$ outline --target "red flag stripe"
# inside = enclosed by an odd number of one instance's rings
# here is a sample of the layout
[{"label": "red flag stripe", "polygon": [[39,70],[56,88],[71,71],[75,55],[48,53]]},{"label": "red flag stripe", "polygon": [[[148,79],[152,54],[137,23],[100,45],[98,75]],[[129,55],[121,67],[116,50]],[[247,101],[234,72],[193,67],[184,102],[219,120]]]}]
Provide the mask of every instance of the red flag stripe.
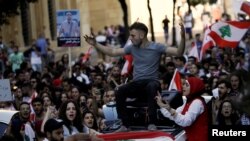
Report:
[{"label": "red flag stripe", "polygon": [[235,48],[239,43],[240,42],[235,42],[223,40],[216,32],[212,31],[211,31],[209,35],[213,38],[214,41],[216,41],[216,44],[220,47],[228,47]]},{"label": "red flag stripe", "polygon": [[86,62],[88,58],[89,58],[93,47],[92,46],[90,47],[89,48],[86,54],[82,57],[82,61],[85,62]]},{"label": "red flag stripe", "polygon": [[204,55],[209,48],[215,45],[215,44],[212,39],[209,35],[209,34],[211,31],[210,27],[207,26],[204,34],[204,37],[201,50],[200,55],[200,60],[202,60],[204,56]]},{"label": "red flag stripe", "polygon": [[159,131],[152,132],[148,131],[136,131],[132,132],[120,133],[116,133],[102,134],[97,136],[105,140],[106,141],[112,141],[128,139],[140,139],[153,138],[163,136],[168,137],[174,140],[175,138],[170,134],[165,132]]},{"label": "red flag stripe", "polygon": [[[211,38],[215,41],[216,45],[220,46],[221,47],[229,47],[234,48],[237,46],[244,35],[249,28],[250,26],[250,22],[248,21],[232,21],[226,22],[220,21],[215,23],[210,27],[211,31],[209,34]],[[232,32],[230,36],[227,36],[222,38],[220,34],[222,34],[220,30],[223,26],[224,27],[228,25],[231,31]]]},{"label": "red flag stripe", "polygon": [[125,75],[130,74],[132,73],[133,65],[132,66],[133,59],[132,55],[125,55],[124,57],[126,61],[122,69],[121,74],[121,75]]},{"label": "red flag stripe", "polygon": [[175,81],[177,88],[178,91],[181,91],[182,89],[181,76],[178,70],[176,73],[176,75],[174,81]]},{"label": "red flag stripe", "polygon": [[[241,29],[249,28],[250,26],[250,21],[248,21],[240,22],[240,25],[239,22],[240,21],[227,21],[229,22],[225,22],[227,23],[238,28],[243,28]],[[216,23],[215,22],[215,24],[216,24]],[[213,26],[213,25],[212,24],[212,26]]]},{"label": "red flag stripe", "polygon": [[211,40],[209,41],[203,45],[200,55],[200,59],[201,61],[204,56],[204,54],[205,54],[207,50],[213,46],[214,46],[214,44]]},{"label": "red flag stripe", "polygon": [[249,15],[250,15],[250,2],[245,2],[247,1],[243,2],[240,9]]},{"label": "red flag stripe", "polygon": [[[121,72],[121,75],[125,75],[132,74],[133,64],[132,65],[133,60],[133,56],[130,54],[124,56],[125,60],[126,60]],[[128,46],[132,45],[131,39],[130,41],[129,38],[124,46],[124,48]]]},{"label": "red flag stripe", "polygon": [[181,91],[182,89],[181,76],[178,70],[176,68],[175,71],[171,81],[168,89],[169,91],[174,90]]}]

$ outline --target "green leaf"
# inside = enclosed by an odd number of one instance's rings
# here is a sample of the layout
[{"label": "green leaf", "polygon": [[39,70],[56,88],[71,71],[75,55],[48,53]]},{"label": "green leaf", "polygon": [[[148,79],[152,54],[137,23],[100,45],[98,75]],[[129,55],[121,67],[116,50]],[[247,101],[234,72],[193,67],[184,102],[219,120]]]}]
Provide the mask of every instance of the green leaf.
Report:
[{"label": "green leaf", "polygon": [[220,28],[219,27],[220,34],[221,32],[221,37],[224,38],[226,36],[231,37],[231,30],[229,25],[225,25],[227,26],[224,26]]}]

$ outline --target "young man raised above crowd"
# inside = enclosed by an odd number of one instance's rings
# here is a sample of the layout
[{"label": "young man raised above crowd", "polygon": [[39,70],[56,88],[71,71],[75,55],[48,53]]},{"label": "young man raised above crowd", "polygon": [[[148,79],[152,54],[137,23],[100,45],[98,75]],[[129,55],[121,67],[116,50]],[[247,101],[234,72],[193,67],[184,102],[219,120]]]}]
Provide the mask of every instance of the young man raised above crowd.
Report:
[{"label": "young man raised above crowd", "polygon": [[136,22],[131,25],[129,29],[130,33],[129,38],[131,40],[132,44],[123,48],[112,48],[104,46],[96,42],[95,37],[86,35],[84,37],[87,43],[93,46],[98,50],[109,56],[122,56],[126,54],[131,54],[133,57],[133,81],[130,82],[119,87],[116,92],[116,101],[118,117],[122,120],[123,124],[118,131],[127,131],[130,125],[129,118],[127,113],[126,104],[126,97],[133,97],[135,98],[140,97],[147,99],[148,107],[148,116],[149,118],[147,128],[149,130],[155,130],[157,129],[155,125],[156,119],[156,113],[157,105],[154,99],[160,89],[160,84],[158,80],[158,76],[159,72],[158,70],[162,53],[167,53],[168,55],[181,56],[183,55],[185,48],[185,32],[184,27],[182,23],[180,24],[181,30],[181,40],[179,48],[173,47],[168,47],[163,44],[158,43],[149,41],[147,37],[148,29],[146,25],[140,22]]}]

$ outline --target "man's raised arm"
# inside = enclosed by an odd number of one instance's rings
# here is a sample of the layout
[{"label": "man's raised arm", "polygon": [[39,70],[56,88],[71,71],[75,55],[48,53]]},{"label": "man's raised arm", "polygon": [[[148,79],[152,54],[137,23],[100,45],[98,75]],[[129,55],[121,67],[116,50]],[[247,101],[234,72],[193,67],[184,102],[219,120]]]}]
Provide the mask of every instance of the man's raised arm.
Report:
[{"label": "man's raised arm", "polygon": [[94,47],[101,52],[109,56],[120,56],[125,55],[125,52],[123,48],[113,48],[101,45],[100,43],[96,42],[94,35],[93,37],[86,35],[84,37],[86,42]]},{"label": "man's raised arm", "polygon": [[178,48],[174,47],[167,47],[166,49],[166,53],[169,54],[177,56],[182,56],[185,50],[185,45],[186,47],[185,42],[185,29],[183,23],[180,23],[181,30],[180,35],[181,33],[181,40],[180,44]]}]

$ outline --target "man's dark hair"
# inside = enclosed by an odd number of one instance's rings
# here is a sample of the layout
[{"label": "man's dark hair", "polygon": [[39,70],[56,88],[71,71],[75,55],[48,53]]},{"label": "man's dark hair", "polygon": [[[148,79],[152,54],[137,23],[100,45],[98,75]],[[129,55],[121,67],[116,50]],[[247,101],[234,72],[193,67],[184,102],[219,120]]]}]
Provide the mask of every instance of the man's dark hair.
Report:
[{"label": "man's dark hair", "polygon": [[225,80],[220,80],[217,84],[218,87],[220,84],[226,84],[224,85],[228,88],[231,88],[231,85],[229,81]]},{"label": "man's dark hair", "polygon": [[189,56],[188,59],[188,61],[192,61],[192,63],[195,63],[197,60],[197,58],[193,56]]},{"label": "man's dark hair", "polygon": [[209,66],[213,66],[216,67],[217,70],[219,66],[217,62],[213,61],[209,63]]},{"label": "man's dark hair", "polygon": [[130,27],[129,30],[134,30],[132,29],[144,31],[146,36],[148,32],[148,29],[146,25],[142,23],[138,22],[133,23]]},{"label": "man's dark hair", "polygon": [[174,62],[168,62],[166,65],[166,67],[175,67],[175,66]]},{"label": "man's dark hair", "polygon": [[194,35],[196,36],[194,37],[198,37],[201,36],[201,35],[202,34],[198,33]]},{"label": "man's dark hair", "polygon": [[184,56],[179,56],[174,58],[177,60],[179,60],[185,64],[186,62],[186,60]]},{"label": "man's dark hair", "polygon": [[36,102],[40,102],[43,106],[43,100],[39,97],[37,97],[32,100],[32,104],[34,104]]},{"label": "man's dark hair", "polygon": [[23,82],[21,86],[21,88],[25,87],[28,88],[26,87],[31,88],[32,87],[30,82]]},{"label": "man's dark hair", "polygon": [[22,105],[31,105],[29,103],[24,101],[25,102],[21,102],[20,104],[20,108]]},{"label": "man's dark hair", "polygon": [[63,127],[64,123],[63,120],[59,119],[58,119],[50,118],[52,119],[48,119],[45,123],[44,128],[44,132],[47,133],[47,132],[52,133],[53,131]]}]

